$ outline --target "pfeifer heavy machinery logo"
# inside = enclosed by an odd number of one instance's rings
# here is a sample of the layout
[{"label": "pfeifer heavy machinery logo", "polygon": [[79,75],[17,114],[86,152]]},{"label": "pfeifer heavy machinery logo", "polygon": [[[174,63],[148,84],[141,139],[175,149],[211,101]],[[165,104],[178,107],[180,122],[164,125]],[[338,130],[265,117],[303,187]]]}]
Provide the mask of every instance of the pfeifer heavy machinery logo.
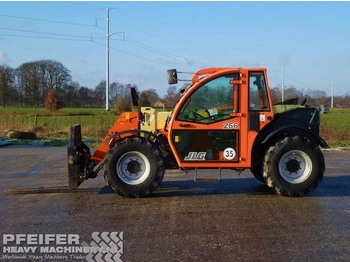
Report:
[{"label": "pfeifer heavy machinery logo", "polygon": [[80,240],[80,236],[77,234],[3,234],[2,239],[2,244],[0,260],[9,261],[9,260],[18,261],[22,260],[25,261],[29,260],[34,261],[61,261],[80,261],[97,262],[118,261],[122,261],[121,257],[123,253],[123,232],[93,232],[91,236],[93,240],[89,243]]}]

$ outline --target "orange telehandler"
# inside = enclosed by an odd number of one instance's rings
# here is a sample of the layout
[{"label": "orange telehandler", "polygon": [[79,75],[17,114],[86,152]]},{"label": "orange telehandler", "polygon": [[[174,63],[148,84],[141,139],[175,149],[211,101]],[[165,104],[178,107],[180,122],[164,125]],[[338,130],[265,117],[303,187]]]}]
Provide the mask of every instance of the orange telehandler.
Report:
[{"label": "orange telehandler", "polygon": [[[89,147],[82,142],[80,125],[71,126],[70,143],[68,147],[68,180],[70,189],[76,189],[84,180],[96,177],[101,169],[107,183],[117,194],[127,197],[144,197],[152,193],[162,181],[166,169],[180,169],[184,171],[207,169],[229,169],[239,171],[249,168],[257,179],[266,184],[278,194],[290,196],[302,196],[314,190],[322,180],[325,169],[325,161],[320,147],[327,148],[327,144],[319,135],[320,116],[318,109],[304,106],[305,101],[299,105],[293,101],[286,101],[273,106],[268,83],[266,68],[205,68],[193,74],[191,85],[182,91],[172,111],[168,112],[158,112],[150,107],[139,107],[139,111],[122,113],[108,132],[95,152],[91,154]],[[169,85],[178,83],[178,72],[174,68],[167,72]],[[132,88],[131,93],[134,106],[138,106],[138,96],[136,90]]]}]

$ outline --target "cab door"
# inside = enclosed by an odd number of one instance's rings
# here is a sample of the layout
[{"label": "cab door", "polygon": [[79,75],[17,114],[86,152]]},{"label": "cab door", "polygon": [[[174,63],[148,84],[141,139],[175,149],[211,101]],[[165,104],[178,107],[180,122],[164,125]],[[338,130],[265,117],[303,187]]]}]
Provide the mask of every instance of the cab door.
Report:
[{"label": "cab door", "polygon": [[241,121],[242,115],[239,109],[239,93],[240,72],[228,72],[215,76],[208,77],[207,82],[203,80],[190,88],[180,102],[182,105],[174,111],[173,119],[170,124],[169,139],[170,146],[176,151],[175,156],[181,167],[228,167],[239,166],[240,158],[240,139]]}]

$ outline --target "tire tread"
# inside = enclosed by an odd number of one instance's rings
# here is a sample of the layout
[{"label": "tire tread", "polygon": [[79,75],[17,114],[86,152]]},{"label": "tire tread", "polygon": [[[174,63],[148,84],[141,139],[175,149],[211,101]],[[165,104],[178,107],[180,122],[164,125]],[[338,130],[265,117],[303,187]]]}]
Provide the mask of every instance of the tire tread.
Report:
[{"label": "tire tread", "polygon": [[[126,197],[132,198],[136,198],[145,197],[152,193],[159,185],[162,181],[164,176],[164,169],[163,160],[161,157],[157,148],[154,144],[147,140],[139,137],[129,137],[117,142],[116,142],[114,146],[106,153],[104,161],[104,178],[107,183],[113,191],[119,195]],[[110,162],[114,154],[118,151],[119,147],[124,146],[129,146],[133,144],[138,144],[145,147],[149,149],[152,155],[155,159],[155,163],[157,164],[154,180],[145,187],[138,191],[130,192],[124,189],[114,180],[109,168]]]},{"label": "tire tread", "polygon": [[[290,136],[284,138],[277,142],[268,149],[264,157],[263,172],[263,177],[266,182],[266,184],[278,194],[289,196],[304,196],[309,193],[315,190],[322,180],[325,169],[325,164],[324,157],[318,145],[313,142],[307,138],[298,136]],[[285,146],[291,143],[303,143],[308,147],[315,152],[315,156],[317,160],[318,164],[318,172],[315,179],[308,187],[301,189],[297,190],[293,190],[292,187],[286,187],[281,184],[276,177],[276,174],[274,174],[274,159],[283,148]]]}]

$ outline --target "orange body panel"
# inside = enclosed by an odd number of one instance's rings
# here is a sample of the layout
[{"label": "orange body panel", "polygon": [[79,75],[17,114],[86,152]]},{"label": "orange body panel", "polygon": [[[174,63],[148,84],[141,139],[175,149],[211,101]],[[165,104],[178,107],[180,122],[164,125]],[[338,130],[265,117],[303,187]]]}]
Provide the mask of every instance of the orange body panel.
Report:
[{"label": "orange body panel", "polygon": [[117,119],[104,138],[102,142],[91,157],[91,160],[96,164],[100,163],[109,149],[111,144],[112,143],[121,138],[126,137],[132,135],[132,132],[128,133],[120,135],[121,136],[113,137],[115,133],[127,130],[135,130],[139,129],[139,123],[140,117],[139,112],[123,112]]}]

